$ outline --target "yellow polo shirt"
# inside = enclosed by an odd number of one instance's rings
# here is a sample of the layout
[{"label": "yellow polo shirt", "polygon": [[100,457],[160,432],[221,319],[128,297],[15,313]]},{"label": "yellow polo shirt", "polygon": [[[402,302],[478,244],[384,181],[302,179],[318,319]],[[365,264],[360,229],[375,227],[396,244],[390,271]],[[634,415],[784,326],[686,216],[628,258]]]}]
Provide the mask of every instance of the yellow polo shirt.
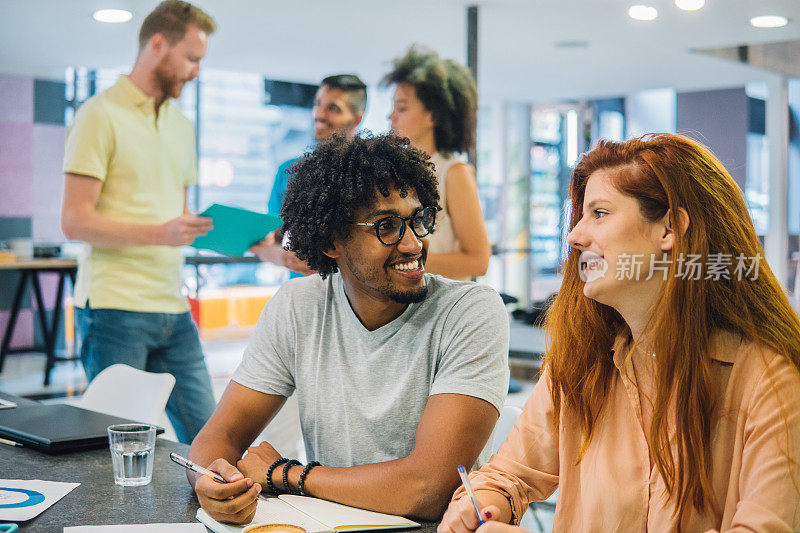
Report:
[{"label": "yellow polo shirt", "polygon": [[[96,208],[97,213],[114,220],[146,224],[159,224],[183,214],[185,186],[196,180],[196,158],[193,125],[170,99],[163,103],[156,118],[153,98],[147,96],[124,75],[114,86],[86,101],[79,109],[66,135],[63,171],[92,177],[103,182]],[[189,309],[181,291],[180,271],[183,261],[180,248],[171,246],[142,246],[98,247],[87,245],[79,260],[79,268],[75,291],[75,306],[84,307],[88,301],[91,308],[108,308],[143,312],[180,313]]]}]

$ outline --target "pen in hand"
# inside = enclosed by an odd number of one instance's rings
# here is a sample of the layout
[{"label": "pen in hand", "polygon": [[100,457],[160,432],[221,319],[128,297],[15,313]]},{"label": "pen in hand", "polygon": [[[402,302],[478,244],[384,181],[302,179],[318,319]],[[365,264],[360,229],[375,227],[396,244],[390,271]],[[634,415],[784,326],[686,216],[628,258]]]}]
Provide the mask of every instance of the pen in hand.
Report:
[{"label": "pen in hand", "polygon": [[227,481],[218,474],[198,465],[179,455],[171,451],[170,456],[171,460],[187,469],[201,474],[210,476],[219,483],[227,483]]},{"label": "pen in hand", "polygon": [[463,484],[468,495],[474,507],[478,520],[478,526],[482,525],[485,523],[481,516],[480,510],[473,490],[471,486],[468,478],[467,473],[463,465],[458,465],[457,468]]}]

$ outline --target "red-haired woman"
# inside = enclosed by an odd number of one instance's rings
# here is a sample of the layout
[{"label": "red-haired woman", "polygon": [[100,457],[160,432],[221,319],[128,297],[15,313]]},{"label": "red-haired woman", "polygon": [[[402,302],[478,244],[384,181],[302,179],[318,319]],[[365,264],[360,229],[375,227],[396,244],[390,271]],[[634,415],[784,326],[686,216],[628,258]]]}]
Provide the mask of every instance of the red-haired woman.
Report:
[{"label": "red-haired woman", "polygon": [[800,526],[800,322],[766,262],[740,191],[720,162],[703,146],[680,135],[658,134],[620,143],[604,142],[583,157],[572,175],[571,196],[573,203],[563,285],[545,321],[550,343],[542,375],[521,416],[496,456],[470,477],[487,524],[478,529],[476,512],[459,488],[439,527],[439,533],[492,533],[515,529],[529,502],[543,499],[560,489],[554,524],[555,531],[792,531]]}]

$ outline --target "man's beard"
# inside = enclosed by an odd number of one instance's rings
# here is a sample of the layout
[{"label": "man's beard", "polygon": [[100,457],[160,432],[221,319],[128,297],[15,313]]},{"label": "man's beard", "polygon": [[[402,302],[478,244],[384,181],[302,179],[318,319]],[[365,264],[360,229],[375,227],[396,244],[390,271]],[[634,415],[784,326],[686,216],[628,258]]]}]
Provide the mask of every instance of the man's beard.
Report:
[{"label": "man's beard", "polygon": [[[417,303],[424,300],[428,291],[427,283],[425,283],[423,277],[423,285],[418,288],[406,291],[402,291],[395,288],[390,283],[377,287],[376,290],[393,301],[402,304]],[[366,284],[366,280],[379,278],[383,270],[366,271],[359,268],[360,265],[349,256],[345,256],[344,259],[350,271],[358,279]],[[421,260],[424,263],[427,254],[423,253]]]},{"label": "man's beard", "polygon": [[380,292],[394,301],[402,304],[419,303],[425,299],[428,291],[427,284],[419,289],[414,291],[396,291],[389,288],[381,288]]},{"label": "man's beard", "polygon": [[184,82],[183,80],[179,80],[169,69],[164,59],[162,61],[156,70],[156,78],[162,93],[165,98],[179,98]]}]

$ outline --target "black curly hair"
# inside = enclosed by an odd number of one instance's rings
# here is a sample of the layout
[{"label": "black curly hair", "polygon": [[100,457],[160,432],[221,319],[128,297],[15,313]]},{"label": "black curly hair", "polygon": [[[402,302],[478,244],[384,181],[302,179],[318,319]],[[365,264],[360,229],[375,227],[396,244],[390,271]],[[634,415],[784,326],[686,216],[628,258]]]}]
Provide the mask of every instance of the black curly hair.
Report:
[{"label": "black curly hair", "polygon": [[324,278],[338,270],[336,261],[323,253],[331,248],[334,237],[348,239],[356,211],[375,204],[379,193],[387,198],[394,187],[404,197],[411,191],[415,192],[422,205],[440,210],[437,180],[428,156],[411,145],[409,139],[392,134],[349,138],[343,134],[337,134],[321,142],[288,170],[289,177],[281,212],[284,233],[289,233],[289,249]]},{"label": "black curly hair", "polygon": [[474,156],[477,121],[477,106],[478,98],[476,85],[469,70],[452,59],[442,59],[436,52],[414,44],[403,57],[393,60],[393,70],[384,76],[380,84],[384,86],[406,83],[414,86],[417,97],[432,115],[434,126],[434,136],[437,150],[447,154],[454,152],[462,152]]}]

